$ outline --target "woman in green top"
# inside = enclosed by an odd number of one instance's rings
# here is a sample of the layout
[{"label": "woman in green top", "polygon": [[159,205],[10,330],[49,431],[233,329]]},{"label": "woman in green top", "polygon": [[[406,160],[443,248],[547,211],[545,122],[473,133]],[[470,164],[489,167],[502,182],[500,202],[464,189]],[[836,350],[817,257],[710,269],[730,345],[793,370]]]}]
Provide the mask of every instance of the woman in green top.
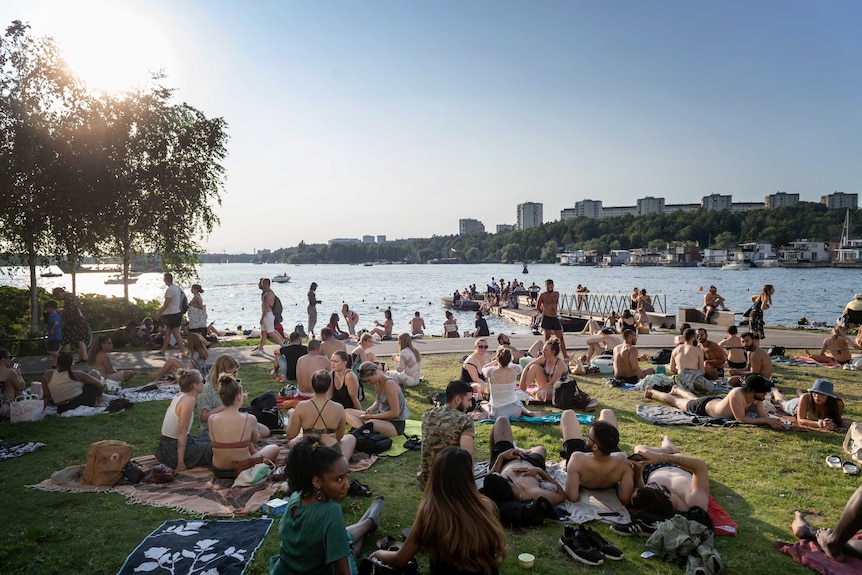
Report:
[{"label": "woman in green top", "polygon": [[349,486],[348,463],[340,453],[304,436],[292,449],[287,462],[287,479],[292,491],[279,527],[280,546],[279,555],[270,559],[270,575],[357,575],[355,556],[361,549],[363,536],[376,530],[383,505],[383,496],[378,496],[357,523],[345,528],[340,503],[345,499]]}]

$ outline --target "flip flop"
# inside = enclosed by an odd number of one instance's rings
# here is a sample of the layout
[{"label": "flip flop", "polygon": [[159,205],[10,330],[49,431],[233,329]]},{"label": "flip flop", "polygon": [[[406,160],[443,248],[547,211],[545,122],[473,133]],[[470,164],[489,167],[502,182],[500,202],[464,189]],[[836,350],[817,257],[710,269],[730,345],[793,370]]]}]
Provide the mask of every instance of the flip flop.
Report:
[{"label": "flip flop", "polygon": [[838,469],[842,468],[842,463],[840,458],[836,455],[831,455],[825,458],[827,467]]},{"label": "flip flop", "polygon": [[859,470],[856,465],[848,461],[849,462],[844,462],[843,467],[843,473],[850,475],[857,475]]}]

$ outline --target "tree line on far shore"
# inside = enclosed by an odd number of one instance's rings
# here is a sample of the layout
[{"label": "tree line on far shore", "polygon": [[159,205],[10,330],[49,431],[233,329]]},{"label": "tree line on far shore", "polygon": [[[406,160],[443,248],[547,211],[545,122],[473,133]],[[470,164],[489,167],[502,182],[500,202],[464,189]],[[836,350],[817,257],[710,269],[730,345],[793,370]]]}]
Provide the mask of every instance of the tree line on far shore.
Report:
[{"label": "tree line on far shore", "polygon": [[[380,244],[365,243],[309,244],[301,242],[295,247],[277,249],[263,255],[249,256],[250,261],[297,264],[332,263],[353,264],[371,261],[402,261],[421,263],[437,258],[456,258],[465,263],[538,261],[545,263],[555,263],[560,250],[603,250],[645,248],[661,250],[670,245],[698,245],[702,247],[728,248],[743,242],[759,240],[769,242],[775,248],[799,239],[821,240],[825,242],[839,242],[845,217],[845,210],[828,209],[823,203],[800,202],[792,206],[743,212],[717,211],[676,212],[635,217],[631,215],[596,219],[580,217],[550,223],[523,231],[515,230],[493,234],[451,235],[420,239],[395,240]],[[859,210],[851,210],[850,224],[851,235],[859,221]]]},{"label": "tree line on far shore", "polygon": [[0,250],[17,255],[30,272],[31,333],[38,333],[38,293],[36,289],[36,269],[51,253],[73,271],[85,255],[122,257],[124,274],[128,274],[131,255],[157,253],[163,267],[181,275],[192,272],[202,251],[198,242],[219,223],[212,206],[219,203],[224,184],[223,160],[226,155],[226,122],[221,118],[209,118],[187,103],[173,103],[173,90],[165,86],[164,74],[154,73],[149,84],[118,94],[92,91],[72,73],[52,39],[31,35],[29,25],[15,20],[0,38],[0,181],[5,207],[0,212]]}]

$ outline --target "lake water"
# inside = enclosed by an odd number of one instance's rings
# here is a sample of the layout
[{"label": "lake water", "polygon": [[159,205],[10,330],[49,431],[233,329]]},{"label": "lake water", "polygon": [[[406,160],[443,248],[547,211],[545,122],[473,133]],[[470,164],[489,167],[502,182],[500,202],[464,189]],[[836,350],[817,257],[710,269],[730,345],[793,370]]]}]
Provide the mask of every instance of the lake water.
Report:
[{"label": "lake water", "polygon": [[[258,278],[286,273],[292,277],[290,284],[272,284],[284,306],[284,325],[287,330],[298,323],[306,323],[306,294],[311,282],[318,283],[318,328],[324,326],[331,312],[339,312],[344,301],[360,315],[359,327],[373,327],[374,319],[383,320],[383,310],[391,306],[396,331],[405,330],[415,311],[421,311],[428,327],[427,333],[441,334],[444,315],[439,299],[475,282],[480,292],[492,278],[519,279],[527,285],[534,281],[543,288],[545,278],[554,278],[557,291],[573,293],[577,284],[584,284],[594,293],[630,293],[634,286],[645,288],[649,294],[664,294],[668,311],[675,314],[678,307],[701,307],[703,293],[698,290],[714,284],[725,298],[730,309],[742,311],[748,308],[750,296],[758,293],[765,282],[773,284],[776,290],[773,307],[765,313],[767,324],[794,324],[800,317],[832,323],[857,292],[862,292],[862,274],[859,270],[826,268],[806,269],[771,268],[742,271],[723,271],[717,268],[618,267],[611,268],[565,267],[553,264],[531,264],[527,275],[522,274],[520,265],[489,264],[473,265],[376,265],[372,267],[340,265],[300,265],[207,264],[200,266],[198,273],[210,319],[220,328],[255,327],[259,320],[260,292],[257,287]],[[77,275],[77,292],[122,296],[124,286],[103,284],[114,273],[89,273]],[[162,300],[165,287],[160,274],[141,274],[136,284],[130,285],[130,298]],[[491,330],[496,332],[527,333],[527,328],[492,316],[488,320]],[[25,288],[28,284],[26,270],[7,270],[0,282]],[[58,278],[39,278],[39,285],[49,290],[57,285],[71,289],[71,278],[68,274]],[[456,312],[460,330],[472,329],[474,313]]]}]

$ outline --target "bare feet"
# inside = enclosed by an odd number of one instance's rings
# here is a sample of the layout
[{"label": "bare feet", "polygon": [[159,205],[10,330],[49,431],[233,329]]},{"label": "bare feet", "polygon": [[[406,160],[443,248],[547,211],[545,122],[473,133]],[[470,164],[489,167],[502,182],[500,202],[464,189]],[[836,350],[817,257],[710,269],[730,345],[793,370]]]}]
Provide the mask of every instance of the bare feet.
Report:
[{"label": "bare feet", "polygon": [[652,394],[652,389],[648,387],[647,387],[644,392],[644,398],[646,399],[650,399],[653,397]]},{"label": "bare feet", "polygon": [[814,540],[815,536],[810,526],[805,519],[802,513],[797,510],[794,514],[794,519],[791,525],[792,532],[799,540]]},{"label": "bare feet", "polygon": [[815,536],[818,544],[822,550],[827,556],[836,561],[843,561],[844,557],[842,551],[835,552],[834,548],[830,548],[830,541],[832,534],[832,529],[826,528],[816,530]]},{"label": "bare feet", "polygon": [[679,448],[674,444],[669,436],[665,435],[661,435],[662,443],[662,448],[664,448],[666,453],[671,454],[675,454],[680,453]]},{"label": "bare feet", "polygon": [[669,393],[671,395],[679,395],[679,390],[676,385],[673,385]]}]

